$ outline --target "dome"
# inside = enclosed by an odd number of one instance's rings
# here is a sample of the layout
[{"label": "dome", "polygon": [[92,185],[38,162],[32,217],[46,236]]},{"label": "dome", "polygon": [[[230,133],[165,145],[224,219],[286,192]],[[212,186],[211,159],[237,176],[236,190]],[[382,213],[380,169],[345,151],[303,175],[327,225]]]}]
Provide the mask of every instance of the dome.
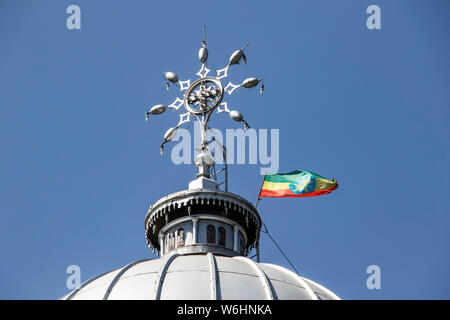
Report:
[{"label": "dome", "polygon": [[[174,73],[165,73],[167,81],[178,82],[181,91],[185,90],[184,100],[178,99],[169,106],[159,105],[153,106],[145,116],[160,114],[167,108],[179,109],[183,104],[188,113],[180,114],[179,125],[167,130],[160,148],[162,154],[165,144],[174,139],[177,128],[190,120],[191,115],[197,119],[201,129],[201,143],[196,149],[200,153],[193,159],[198,171],[196,179],[190,182],[188,189],[169,194],[154,202],[149,208],[145,217],[145,236],[149,249],[161,258],[135,261],[121,268],[102,274],[87,281],[61,299],[66,300],[210,300],[340,300],[335,294],[318,284],[276,264],[260,263],[260,236],[263,231],[272,239],[257,210],[257,201],[253,204],[244,198],[228,191],[227,147],[214,134],[210,136],[208,122],[214,110],[218,112],[228,112],[233,120],[244,123],[244,130],[250,127],[238,111],[229,111],[226,102],[221,103],[225,92],[230,95],[237,88],[243,86],[248,88],[256,86],[262,79],[248,78],[240,85],[229,84],[223,89],[220,79],[226,78],[228,68],[234,64],[238,64],[241,58],[246,59],[243,51],[248,43],[243,48],[234,52],[227,67],[217,71],[217,78],[205,77],[209,71],[205,67],[206,59],[201,58],[202,68],[196,75],[201,76],[190,85],[190,80],[180,81]],[[201,47],[206,50],[204,40]],[[233,89],[226,89],[231,85]]]},{"label": "dome", "polygon": [[[170,194],[155,202],[148,210],[145,221],[145,233],[149,248],[161,258],[138,260],[120,268],[100,275],[85,282],[77,289],[60,299],[67,300],[211,300],[340,300],[336,295],[322,286],[283,267],[271,264],[259,262],[259,240],[262,221],[255,207],[245,199],[233,193],[218,190],[190,189]],[[254,248],[257,252],[255,261],[247,257]]]},{"label": "dome", "polygon": [[301,277],[287,269],[276,265],[265,263],[257,263],[252,260],[242,256],[227,257],[210,253],[204,254],[180,254],[176,253],[168,254],[159,259],[148,259],[136,261],[116,270],[108,272],[85,282],[77,289],[60,299],[65,300],[156,300],[251,300],[340,300],[335,294],[322,286],[308,279]]}]

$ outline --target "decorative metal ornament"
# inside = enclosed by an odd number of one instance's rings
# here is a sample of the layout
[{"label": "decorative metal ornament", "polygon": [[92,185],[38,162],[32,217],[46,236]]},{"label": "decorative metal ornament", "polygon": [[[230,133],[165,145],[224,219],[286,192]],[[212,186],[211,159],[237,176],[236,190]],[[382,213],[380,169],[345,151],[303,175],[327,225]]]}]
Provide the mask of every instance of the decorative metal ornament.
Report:
[{"label": "decorative metal ornament", "polygon": [[188,112],[184,114],[182,114],[180,115],[180,119],[178,124],[177,127],[178,127],[185,123],[190,121],[190,113]]},{"label": "decorative metal ornament", "polygon": [[[179,80],[178,76],[175,73],[171,72],[165,72],[164,74],[166,79],[171,82],[173,83],[177,83]],[[166,90],[169,90],[170,88],[169,82],[166,82]]]},{"label": "decorative metal ornament", "polygon": [[246,131],[250,127],[246,121],[243,116],[239,111],[233,110],[228,112],[231,119],[238,122],[243,122],[244,124],[244,131]]},{"label": "decorative metal ornament", "polygon": [[206,47],[206,44],[202,44],[202,48],[200,48],[198,55],[200,62],[204,63],[202,64],[206,63],[208,56],[208,51]]},{"label": "decorative metal ornament", "polygon": [[161,114],[166,110],[167,106],[163,105],[160,104],[153,107],[146,113],[146,121],[148,121],[149,117],[149,115],[157,115]]},{"label": "decorative metal ornament", "polygon": [[239,111],[233,110],[234,111],[230,111],[229,114],[231,118],[232,119],[239,122],[243,120],[243,116]]},{"label": "decorative metal ornament", "polygon": [[230,56],[229,63],[230,65],[237,64],[238,64],[240,60],[243,56],[243,51],[239,50],[237,50]]},{"label": "decorative metal ornament", "polygon": [[[208,143],[207,139],[208,123],[213,111],[217,108],[217,113],[227,112],[232,120],[244,123],[244,129],[250,128],[241,113],[235,110],[230,111],[226,102],[222,102],[226,92],[229,96],[237,89],[241,87],[248,88],[252,88],[258,85],[263,80],[258,78],[248,78],[238,85],[232,84],[230,81],[224,88],[221,80],[228,77],[228,71],[231,66],[239,64],[242,59],[246,65],[247,59],[244,51],[248,45],[248,42],[240,49],[233,52],[229,59],[228,65],[223,68],[216,71],[216,77],[208,77],[209,70],[206,65],[208,58],[208,50],[206,46],[206,26],[204,26],[203,35],[203,39],[198,54],[199,61],[202,63],[201,69],[195,74],[200,77],[192,83],[190,79],[181,81],[176,73],[172,72],[165,72],[164,75],[167,81],[166,88],[169,89],[169,82],[179,85],[180,92],[185,91],[182,98],[177,97],[173,103],[169,105],[157,105],[151,108],[146,114],[146,120],[148,120],[149,116],[162,114],[168,108],[178,111],[182,104],[188,113],[181,114],[177,126],[171,128],[165,133],[163,141],[161,145],[161,153],[163,152],[164,144],[171,141],[176,135],[177,129],[182,125],[190,121],[191,114],[199,121],[202,135],[202,141],[200,145],[197,149],[203,152],[207,147]],[[261,94],[264,87],[262,84],[261,89]]]},{"label": "decorative metal ornament", "polygon": [[203,65],[206,63],[208,56],[208,50],[206,47],[206,25],[204,25],[203,32],[203,39],[201,45],[202,46],[199,50],[198,55],[200,61]]},{"label": "decorative metal ornament", "polygon": [[184,105],[186,109],[190,112],[195,115],[204,115],[209,112],[215,109],[219,105],[223,98],[224,90],[220,81],[214,78],[201,78],[197,80],[189,87],[184,96]]},{"label": "decorative metal ornament", "polygon": [[181,91],[189,89],[190,85],[190,81],[192,80],[189,79],[185,81],[179,81],[180,87],[180,91]]},{"label": "decorative metal ornament", "polygon": [[175,83],[179,81],[179,79],[177,75],[175,73],[171,72],[166,72],[165,75],[166,79],[173,83]]},{"label": "decorative metal ornament", "polygon": [[217,73],[217,77],[215,77],[219,80],[227,77],[228,75],[228,70],[230,65],[227,65],[225,68],[217,70],[216,73]]},{"label": "decorative metal ornament", "polygon": [[222,103],[218,106],[217,111],[217,113],[226,112],[228,112],[229,114],[230,111],[227,106],[227,102],[223,102],[225,103]]},{"label": "decorative metal ornament", "polygon": [[176,135],[176,131],[178,127],[177,125],[177,127],[173,127],[167,130],[164,136],[164,142],[168,142],[172,140]]},{"label": "decorative metal ornament", "polygon": [[230,82],[229,82],[227,86],[226,85],[225,90],[230,96],[233,92],[233,91],[242,86],[240,85],[235,85]]},{"label": "decorative metal ornament", "polygon": [[247,63],[247,59],[244,53],[244,49],[248,46],[249,43],[247,42],[244,46],[244,47],[239,50],[237,50],[230,56],[229,63],[231,65],[235,64],[239,64],[241,57],[244,61],[246,65]]},{"label": "decorative metal ornament", "polygon": [[205,64],[202,64],[202,65],[201,69],[195,74],[197,75],[201,78],[207,77],[206,76],[211,70],[207,68]]},{"label": "decorative metal ornament", "polygon": [[261,80],[262,79],[253,78],[249,78],[245,80],[244,80],[241,85],[246,88],[251,88],[256,86]]},{"label": "decorative metal ornament", "polygon": [[177,110],[183,105],[184,105],[183,99],[182,101],[181,99],[177,97],[175,101],[170,105],[167,107],[170,108]]},{"label": "decorative metal ornament", "polygon": [[164,144],[170,141],[175,137],[177,132],[178,126],[177,127],[173,127],[167,130],[164,136],[164,138],[163,142],[160,147],[160,151],[162,155],[163,152],[164,150]]},{"label": "decorative metal ornament", "polygon": [[152,107],[149,112],[150,114],[157,115],[161,114],[165,111],[167,107],[164,105],[157,105],[153,107]]}]

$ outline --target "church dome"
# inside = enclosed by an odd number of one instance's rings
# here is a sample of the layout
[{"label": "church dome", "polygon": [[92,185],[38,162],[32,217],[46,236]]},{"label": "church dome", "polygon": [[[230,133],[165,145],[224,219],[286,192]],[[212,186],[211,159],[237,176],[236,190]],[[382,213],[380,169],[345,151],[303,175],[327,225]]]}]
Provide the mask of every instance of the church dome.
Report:
[{"label": "church dome", "polygon": [[[238,111],[230,111],[225,102],[221,103],[226,92],[229,96],[238,87],[252,88],[263,80],[249,77],[239,85],[228,84],[224,88],[220,80],[227,77],[227,70],[231,65],[238,64],[241,58],[246,59],[244,53],[245,45],[242,49],[234,52],[227,67],[217,71],[217,78],[205,77],[209,71],[204,64],[206,57],[203,52],[201,56],[202,68],[197,74],[201,77],[190,84],[190,80],[178,81],[178,76],[170,72],[166,73],[167,80],[177,84],[184,93],[184,100],[178,99],[170,106],[158,105],[151,108],[145,117],[161,114],[167,108],[179,109],[183,104],[187,112],[181,115],[178,125],[169,129],[164,136],[160,149],[163,153],[164,145],[173,139],[179,126],[190,121],[190,115],[195,117],[201,128],[201,144],[196,149],[200,153],[193,159],[198,171],[197,178],[189,183],[189,188],[163,197],[152,204],[148,210],[145,219],[145,235],[148,247],[161,258],[140,260],[86,281],[81,286],[62,298],[66,300],[110,299],[187,300],[284,300],[291,299],[306,300],[339,299],[335,294],[316,283],[280,266],[260,262],[260,240],[261,232],[269,233],[257,210],[257,201],[253,204],[244,198],[228,191],[227,149],[216,137],[208,137],[209,128],[208,122],[213,111],[228,112],[233,120],[244,124],[244,131],[250,127]],[[219,172],[225,180],[220,182]]]},{"label": "church dome", "polygon": [[64,300],[88,300],[93,299],[116,300],[169,300],[246,300],[250,299],[267,300],[334,300],[339,299],[335,294],[322,286],[308,279],[299,276],[290,270],[276,265],[265,263],[257,263],[250,259],[240,256],[228,257],[211,253],[203,254],[180,254],[175,252],[158,259],[148,259],[136,261],[116,270],[108,272],[85,282],[77,289],[62,298]]},{"label": "church dome", "polygon": [[[67,300],[78,299],[82,300],[99,299],[139,300],[143,299],[156,300],[223,300],[336,300],[340,298],[322,286],[283,267],[266,263],[259,263],[259,240],[262,222],[257,209],[245,199],[235,194],[221,190],[189,189],[170,194],[157,201],[148,209],[145,221],[145,233],[149,248],[161,258],[139,260],[84,282],[81,286],[62,298]],[[253,248],[257,251],[257,262],[246,257]]]}]

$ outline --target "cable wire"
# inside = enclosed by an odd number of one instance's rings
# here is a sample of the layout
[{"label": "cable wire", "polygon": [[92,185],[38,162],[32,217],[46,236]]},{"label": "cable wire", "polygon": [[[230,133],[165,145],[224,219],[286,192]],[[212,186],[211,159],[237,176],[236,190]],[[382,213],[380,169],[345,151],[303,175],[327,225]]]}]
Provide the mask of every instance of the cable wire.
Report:
[{"label": "cable wire", "polygon": [[266,233],[271,240],[273,241],[276,246],[280,251],[283,255],[284,257],[290,265],[295,271],[297,274],[298,275],[300,276],[299,272],[297,270],[293,264],[291,262],[287,256],[278,244],[270,234],[266,225],[263,222],[263,225],[265,229],[265,231],[261,230],[261,232]]}]

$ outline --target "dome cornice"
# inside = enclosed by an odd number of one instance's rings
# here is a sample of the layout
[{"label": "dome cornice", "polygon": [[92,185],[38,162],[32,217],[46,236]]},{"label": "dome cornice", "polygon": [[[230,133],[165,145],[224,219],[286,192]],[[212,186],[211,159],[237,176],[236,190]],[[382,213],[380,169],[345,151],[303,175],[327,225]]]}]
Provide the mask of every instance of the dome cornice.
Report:
[{"label": "dome cornice", "polygon": [[161,229],[170,222],[185,216],[207,213],[211,215],[216,215],[225,217],[235,222],[244,228],[249,238],[248,246],[252,245],[258,237],[261,226],[261,219],[255,207],[247,200],[233,193],[222,191],[196,189],[192,190],[185,190],[170,194],[156,201],[148,210],[145,221],[146,236],[149,247],[159,249],[158,238],[158,234]]}]

